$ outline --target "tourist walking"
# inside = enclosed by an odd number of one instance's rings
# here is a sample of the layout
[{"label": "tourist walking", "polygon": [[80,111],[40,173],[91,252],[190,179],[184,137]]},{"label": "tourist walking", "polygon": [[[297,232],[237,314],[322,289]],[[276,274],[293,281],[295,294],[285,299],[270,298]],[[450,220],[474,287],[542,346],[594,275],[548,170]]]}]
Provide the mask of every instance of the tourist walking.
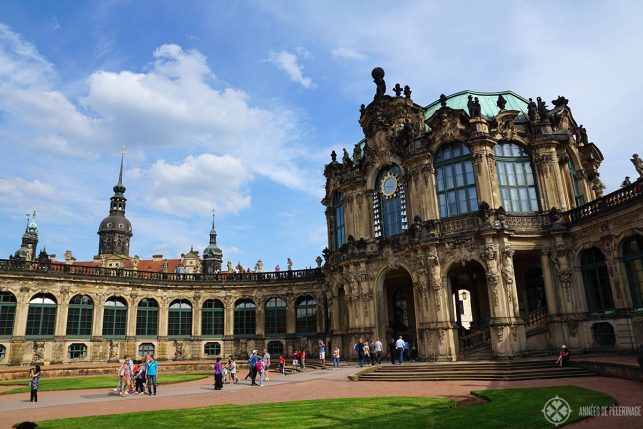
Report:
[{"label": "tourist walking", "polygon": [[336,344],[333,348],[333,370],[335,370],[339,368],[340,352],[340,350],[338,346]]},{"label": "tourist walking", "polygon": [[216,362],[214,366],[214,390],[222,390],[223,386],[223,370],[220,357],[216,357]]},{"label": "tourist walking", "polygon": [[148,357],[147,370],[147,381],[148,395],[152,396],[152,387],[153,389],[153,393],[156,397],[157,393],[157,379],[158,363],[159,362],[155,361],[153,354]]},{"label": "tourist walking", "polygon": [[297,371],[298,370],[299,362],[299,351],[297,350],[296,349],[293,353],[293,371]]},{"label": "tourist walking", "polygon": [[368,365],[370,361],[370,348],[368,340],[365,340],[362,345],[362,356],[363,362],[361,362],[360,367],[364,364]]},{"label": "tourist walking", "polygon": [[405,343],[402,337],[403,336],[399,336],[399,339],[395,342],[397,354],[399,355],[399,364],[401,365],[404,359],[404,347]]},{"label": "tourist walking", "polygon": [[391,361],[391,364],[395,364],[396,345],[395,341],[392,337],[388,344],[388,356]]},{"label": "tourist walking", "polygon": [[269,381],[269,377],[270,359],[270,355],[266,349],[264,349],[263,362],[263,368],[265,377],[265,381]]},{"label": "tourist walking", "polygon": [[263,388],[265,375],[265,370],[264,366],[263,359],[257,359],[256,364],[256,368],[257,372],[259,375],[260,379],[259,386]]},{"label": "tourist walking", "polygon": [[259,361],[260,360],[257,354],[258,352],[257,350],[253,350],[252,353],[251,357],[249,358],[248,365],[250,371],[251,385],[253,386],[257,386],[256,380],[257,372],[257,361]]},{"label": "tourist walking", "polygon": [[382,343],[379,338],[375,341],[375,360],[377,364],[381,364],[381,356],[383,351],[383,347]]},{"label": "tourist walking", "polygon": [[231,356],[229,361],[230,377],[230,381],[236,384],[239,380],[237,377],[237,365],[235,361]]},{"label": "tourist walking", "polygon": [[323,369],[325,369],[325,345],[323,340],[319,340],[319,357],[322,368]]},{"label": "tourist walking", "polygon": [[145,361],[141,360],[138,362],[138,366],[136,374],[136,394],[145,394],[145,388],[147,368]]},{"label": "tourist walking", "polygon": [[306,355],[306,350],[304,349],[302,349],[300,355],[300,366],[302,371],[305,371]]},{"label": "tourist walking", "polygon": [[279,371],[284,377],[285,375],[285,357],[282,355],[280,355],[279,358]]},{"label": "tourist walking", "polygon": [[371,339],[369,342],[369,352],[370,362],[371,366],[374,366],[376,362],[376,347],[375,342]]},{"label": "tourist walking", "polygon": [[127,389],[129,385],[131,376],[129,362],[129,358],[126,356],[119,370],[119,376],[121,380],[121,390],[120,395],[124,398],[127,394]]},{"label": "tourist walking", "polygon": [[30,370],[30,390],[31,390],[29,403],[38,402],[37,392],[38,390],[41,372],[41,369],[39,365],[35,365],[35,367]]}]

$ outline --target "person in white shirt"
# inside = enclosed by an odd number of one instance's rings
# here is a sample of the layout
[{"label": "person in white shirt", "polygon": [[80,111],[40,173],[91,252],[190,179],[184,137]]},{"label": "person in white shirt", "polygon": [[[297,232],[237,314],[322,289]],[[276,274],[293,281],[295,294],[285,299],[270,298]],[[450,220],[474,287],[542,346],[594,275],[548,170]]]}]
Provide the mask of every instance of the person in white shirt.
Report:
[{"label": "person in white shirt", "polygon": [[404,345],[404,341],[401,335],[398,340],[396,342],[396,350],[399,355],[399,362],[401,365],[403,361]]},{"label": "person in white shirt", "polygon": [[376,354],[375,358],[378,364],[381,364],[381,355],[383,350],[382,347],[383,347],[381,342],[379,338],[375,341],[375,354]]}]

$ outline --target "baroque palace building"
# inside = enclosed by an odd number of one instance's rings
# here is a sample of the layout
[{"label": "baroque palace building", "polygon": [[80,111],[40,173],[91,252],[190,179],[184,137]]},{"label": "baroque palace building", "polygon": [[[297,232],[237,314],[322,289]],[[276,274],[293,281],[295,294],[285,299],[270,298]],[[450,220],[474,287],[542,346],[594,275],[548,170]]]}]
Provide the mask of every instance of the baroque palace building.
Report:
[{"label": "baroque palace building", "polygon": [[178,259],[129,257],[129,245],[134,230],[125,215],[126,200],[121,168],[108,215],[99,225],[99,252],[93,261],[78,262],[68,250],[60,263],[43,250],[36,256],[39,229],[34,215],[29,221],[19,250],[8,260],[0,260],[0,364],[103,362],[127,355],[155,354],[159,359],[197,359],[230,354],[245,356],[254,348],[289,354],[297,347],[314,351],[319,338],[340,346],[346,358],[359,338],[381,338],[384,342],[401,335],[416,347],[419,360],[506,358],[549,352],[565,343],[573,352],[631,352],[643,344],[643,164],[636,154],[632,159],[640,178],[605,196],[598,169],[604,156],[573,117],[566,98],[559,96],[550,109],[540,97],[535,102],[508,91],[489,93],[466,91],[446,96],[424,107],[413,102],[409,86],[394,85],[394,95],[387,95],[383,69],[375,68],[372,73],[377,88],[373,102],[362,106],[359,121],[366,137],[349,152],[344,150],[340,162],[334,152],[325,168],[326,186],[325,205],[329,244],[315,269],[263,272],[260,260],[252,271],[229,263],[225,272],[213,222],[209,243],[202,255],[192,249]]}]

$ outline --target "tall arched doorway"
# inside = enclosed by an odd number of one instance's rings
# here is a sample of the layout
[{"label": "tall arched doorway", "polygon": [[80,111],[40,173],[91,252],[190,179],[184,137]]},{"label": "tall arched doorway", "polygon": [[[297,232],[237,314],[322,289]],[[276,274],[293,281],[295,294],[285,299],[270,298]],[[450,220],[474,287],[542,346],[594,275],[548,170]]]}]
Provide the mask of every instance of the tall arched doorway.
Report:
[{"label": "tall arched doorway", "polygon": [[382,342],[401,336],[412,345],[417,341],[417,330],[415,308],[415,304],[412,279],[407,271],[403,269],[397,269],[386,274],[383,281],[383,292],[386,299],[386,311],[381,315],[385,317],[383,325],[385,328],[385,338],[381,338]]},{"label": "tall arched doorway", "polygon": [[477,261],[468,261],[464,265],[458,264],[451,267],[448,272],[448,276],[452,301],[453,305],[450,307],[451,319],[458,326],[458,335],[460,339],[475,336],[475,345],[460,341],[461,349],[479,345],[488,338],[490,315],[490,305],[484,268]]}]

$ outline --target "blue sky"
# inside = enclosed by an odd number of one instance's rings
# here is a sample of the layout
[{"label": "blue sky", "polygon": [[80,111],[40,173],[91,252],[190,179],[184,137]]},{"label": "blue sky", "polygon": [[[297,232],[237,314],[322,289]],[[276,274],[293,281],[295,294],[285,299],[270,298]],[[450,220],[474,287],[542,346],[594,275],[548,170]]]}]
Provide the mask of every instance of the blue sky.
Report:
[{"label": "blue sky", "polygon": [[79,260],[89,260],[98,252],[97,224],[107,215],[112,188],[117,179],[121,144],[126,147],[124,182],[127,187],[127,214],[134,228],[130,255],[176,257],[193,247],[201,251],[207,245],[212,207],[217,209],[216,225],[225,260],[251,267],[261,257],[268,270],[292,257],[295,269],[311,265],[326,245],[326,225],[323,210],[323,167],[333,149],[349,148],[363,136],[357,121],[359,105],[370,101],[375,90],[369,73],[375,65],[384,67],[389,89],[397,82],[412,87],[414,101],[427,106],[442,93],[450,94],[464,89],[487,91],[510,89],[524,96],[549,100],[565,95],[575,117],[606,156],[600,173],[610,192],[616,188],[625,174],[636,176],[629,159],[641,144],[639,129],[643,34],[643,2],[563,2],[551,1],[469,2],[191,1],[187,2],[103,1],[6,1],[0,3],[0,253],[4,258],[17,249],[26,223],[25,213],[37,207],[41,245],[60,257],[69,248]]}]

